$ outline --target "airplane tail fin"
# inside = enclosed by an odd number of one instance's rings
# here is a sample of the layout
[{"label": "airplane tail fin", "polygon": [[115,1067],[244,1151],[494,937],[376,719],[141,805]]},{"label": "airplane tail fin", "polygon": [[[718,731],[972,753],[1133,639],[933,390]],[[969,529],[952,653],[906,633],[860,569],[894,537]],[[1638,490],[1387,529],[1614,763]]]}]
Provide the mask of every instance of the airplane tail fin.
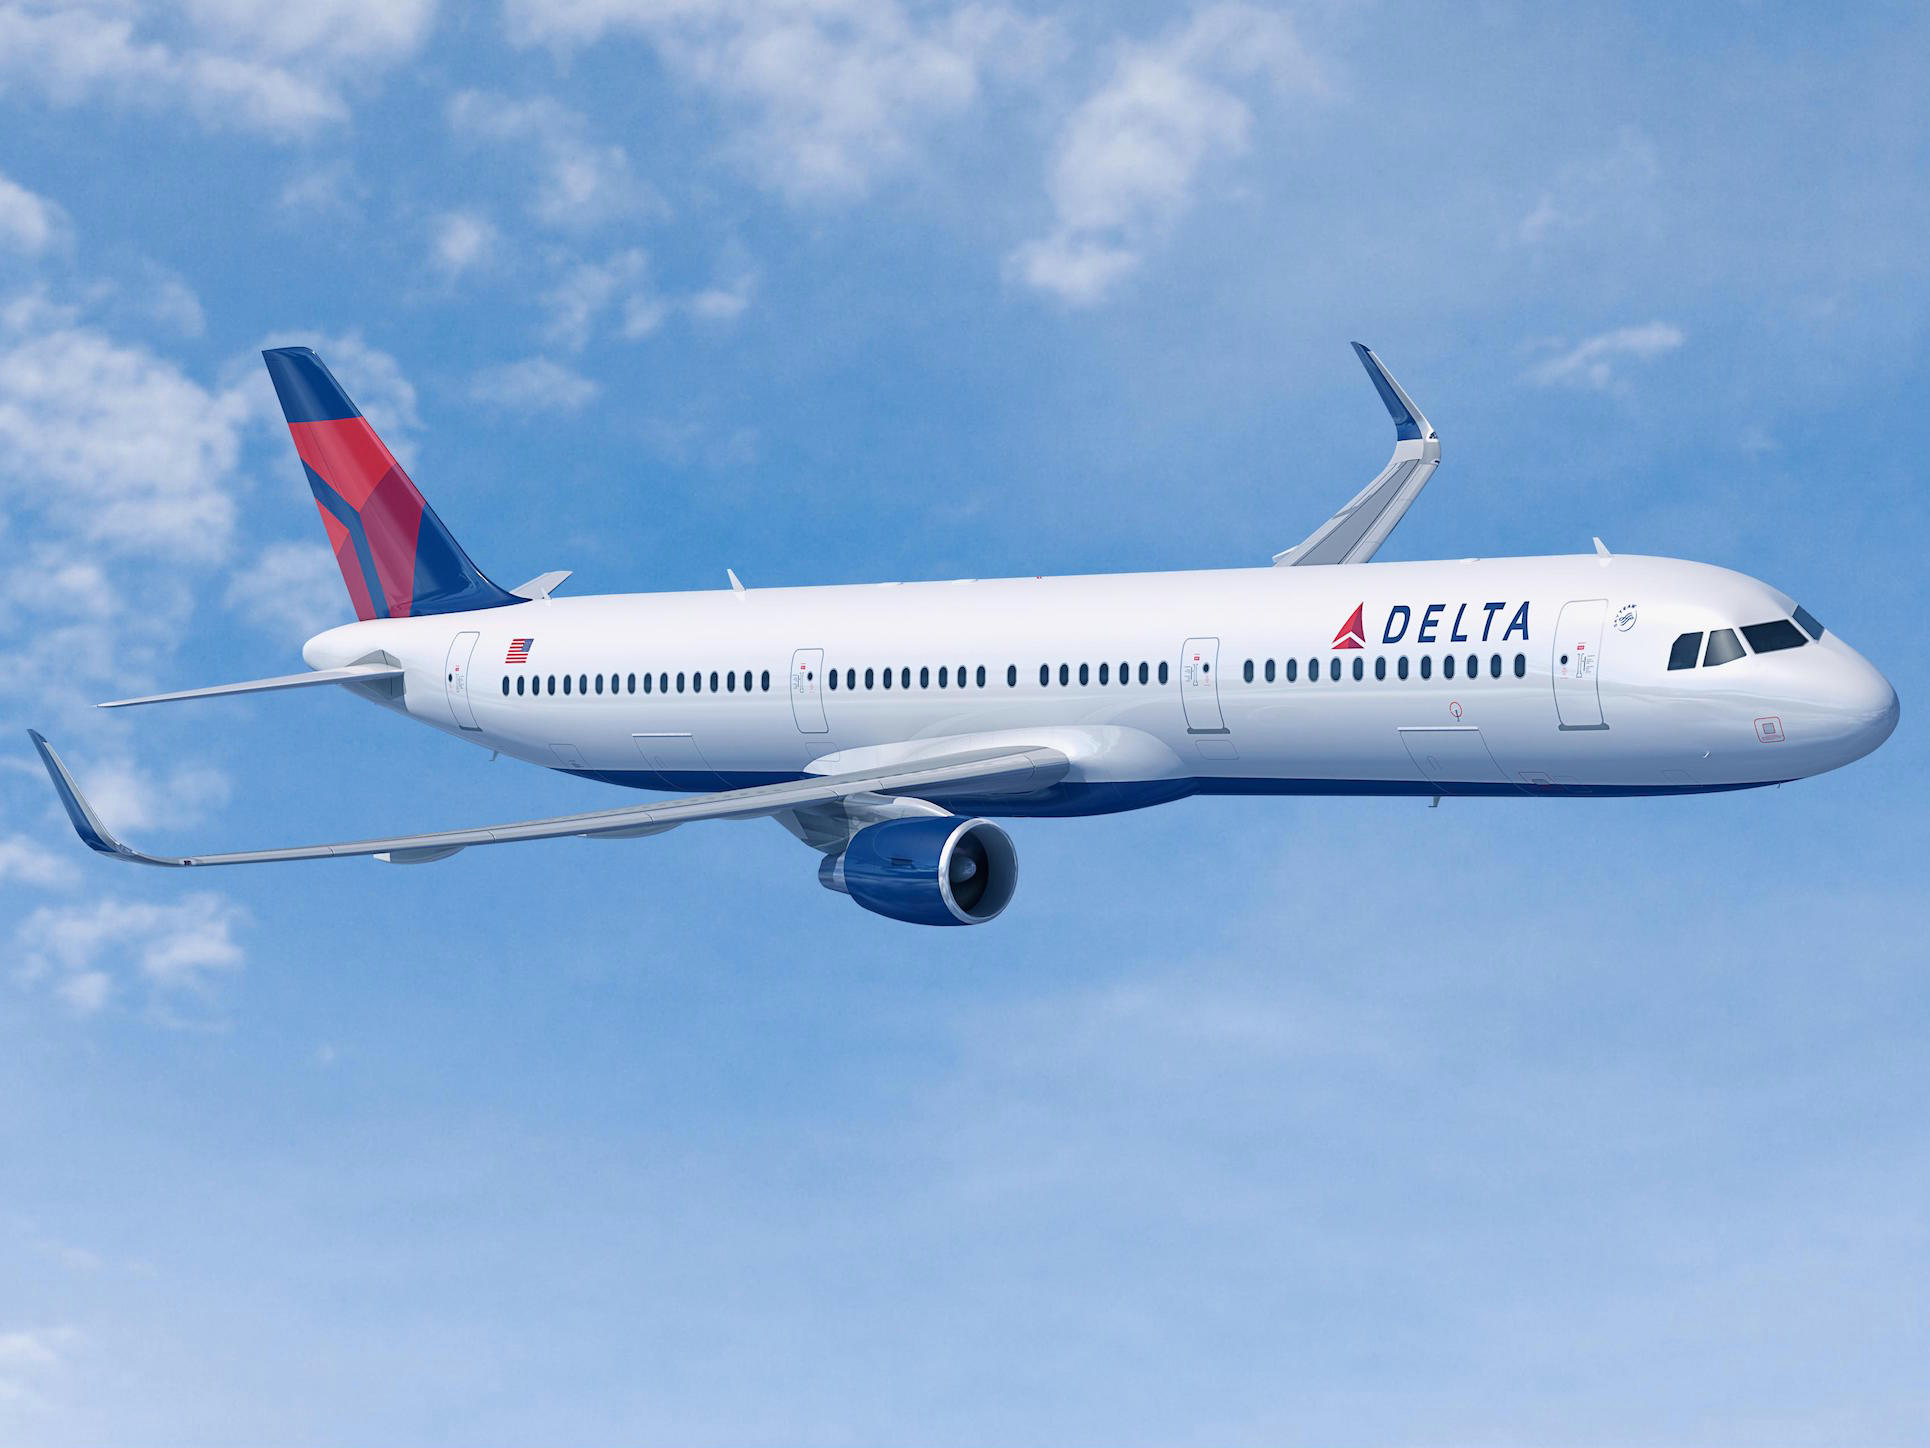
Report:
[{"label": "airplane tail fin", "polygon": [[462,549],[313,350],[303,347],[267,349],[263,355],[358,619],[442,614],[514,604],[522,601],[485,578]]}]

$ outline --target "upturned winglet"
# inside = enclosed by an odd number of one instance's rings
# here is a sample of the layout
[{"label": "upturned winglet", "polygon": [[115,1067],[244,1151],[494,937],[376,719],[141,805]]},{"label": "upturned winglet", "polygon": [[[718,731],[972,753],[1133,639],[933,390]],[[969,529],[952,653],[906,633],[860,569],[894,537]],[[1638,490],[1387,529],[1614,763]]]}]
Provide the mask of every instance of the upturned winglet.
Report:
[{"label": "upturned winglet", "polygon": [[1387,466],[1343,507],[1302,542],[1272,557],[1276,566],[1359,564],[1371,559],[1421,491],[1440,461],[1440,442],[1432,426],[1370,348],[1356,341],[1352,345],[1396,427],[1396,446]]}]

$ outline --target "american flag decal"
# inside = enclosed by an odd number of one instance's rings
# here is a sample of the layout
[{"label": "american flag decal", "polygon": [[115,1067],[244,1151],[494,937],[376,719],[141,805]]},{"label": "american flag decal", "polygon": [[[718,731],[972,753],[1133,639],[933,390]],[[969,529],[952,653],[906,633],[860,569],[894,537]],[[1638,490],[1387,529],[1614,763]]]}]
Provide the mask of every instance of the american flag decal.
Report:
[{"label": "american flag decal", "polygon": [[533,643],[533,638],[517,638],[510,641],[506,657],[506,665],[518,665],[527,663],[531,647]]}]

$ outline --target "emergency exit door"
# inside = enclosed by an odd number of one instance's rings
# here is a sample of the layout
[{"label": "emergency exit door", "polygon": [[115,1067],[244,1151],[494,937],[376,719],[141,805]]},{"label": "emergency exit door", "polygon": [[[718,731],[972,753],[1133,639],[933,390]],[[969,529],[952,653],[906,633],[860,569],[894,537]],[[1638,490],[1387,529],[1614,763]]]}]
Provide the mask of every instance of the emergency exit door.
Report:
[{"label": "emergency exit door", "polygon": [[822,649],[800,649],[795,652],[791,669],[791,698],[795,721],[801,733],[820,734],[828,732],[822,693],[823,688]]},{"label": "emergency exit door", "polygon": [[1180,660],[1179,681],[1188,734],[1226,734],[1230,732],[1224,724],[1217,691],[1217,657],[1219,640],[1215,637],[1186,639]]},{"label": "emergency exit door", "polygon": [[1552,647],[1551,674],[1560,730],[1607,729],[1600,702],[1599,656],[1607,611],[1607,599],[1568,602],[1562,609]]},{"label": "emergency exit door", "polygon": [[446,661],[446,691],[453,718],[459,728],[470,730],[478,729],[470,697],[470,667],[473,654],[479,640],[479,632],[464,632],[457,635],[450,647]]}]

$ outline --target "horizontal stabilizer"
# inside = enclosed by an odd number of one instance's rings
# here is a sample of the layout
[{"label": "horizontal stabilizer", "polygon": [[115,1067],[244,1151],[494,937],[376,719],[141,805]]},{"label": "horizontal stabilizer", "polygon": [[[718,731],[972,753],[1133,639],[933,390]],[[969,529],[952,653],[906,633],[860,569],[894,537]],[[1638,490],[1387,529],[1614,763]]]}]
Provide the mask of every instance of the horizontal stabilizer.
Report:
[{"label": "horizontal stabilizer", "polygon": [[380,664],[358,664],[344,667],[106,702],[97,706],[106,709],[122,708],[148,704],[271,692],[332,684],[366,683],[401,678],[404,671],[399,667]]}]

